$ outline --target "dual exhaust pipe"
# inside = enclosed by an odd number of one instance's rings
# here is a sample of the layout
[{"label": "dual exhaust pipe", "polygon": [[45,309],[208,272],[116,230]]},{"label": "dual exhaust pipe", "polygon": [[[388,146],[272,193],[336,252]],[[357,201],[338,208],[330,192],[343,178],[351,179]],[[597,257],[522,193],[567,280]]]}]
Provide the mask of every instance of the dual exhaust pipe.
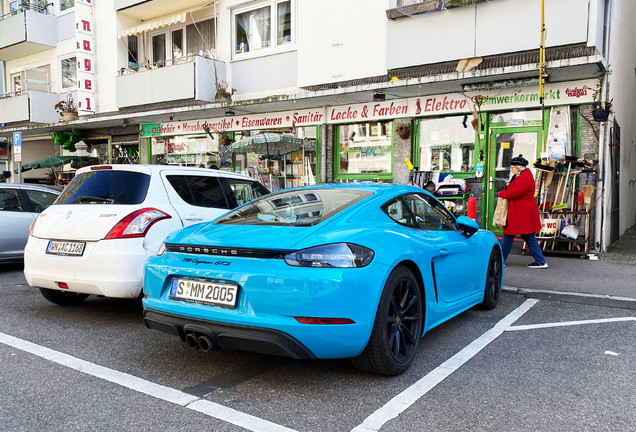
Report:
[{"label": "dual exhaust pipe", "polygon": [[199,348],[204,352],[208,352],[214,350],[218,348],[209,336],[201,333],[190,332],[186,334],[185,339],[187,344],[191,349],[195,349]]}]

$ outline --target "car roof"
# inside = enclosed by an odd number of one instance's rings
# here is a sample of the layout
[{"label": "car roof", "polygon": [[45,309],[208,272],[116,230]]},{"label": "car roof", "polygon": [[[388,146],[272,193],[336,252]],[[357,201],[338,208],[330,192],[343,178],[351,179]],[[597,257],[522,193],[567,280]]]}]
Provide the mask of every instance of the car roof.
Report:
[{"label": "car roof", "polygon": [[4,183],[0,184],[0,188],[11,189],[31,189],[45,191],[49,192],[58,193],[58,194],[62,192],[63,188],[56,186],[39,184],[23,183]]},{"label": "car roof", "polygon": [[[111,165],[97,165],[100,166],[106,166],[111,167],[108,169],[143,173],[153,176],[157,175],[161,172],[170,171],[188,171],[195,175],[200,174],[234,178],[254,180],[253,178],[241,174],[220,170],[216,170],[204,168],[169,165],[148,165],[126,164],[115,164]],[[79,174],[92,171],[97,166],[93,165],[93,166],[84,167],[76,171],[76,175]]]},{"label": "car roof", "polygon": [[[355,183],[326,183],[318,185],[305,186],[297,188],[291,189],[291,191],[295,190],[307,190],[330,189],[348,189],[363,190],[375,193],[376,194],[398,194],[418,192],[428,193],[424,189],[414,186],[391,183],[361,182],[357,182]],[[280,192],[290,191],[289,189],[285,189]]]}]

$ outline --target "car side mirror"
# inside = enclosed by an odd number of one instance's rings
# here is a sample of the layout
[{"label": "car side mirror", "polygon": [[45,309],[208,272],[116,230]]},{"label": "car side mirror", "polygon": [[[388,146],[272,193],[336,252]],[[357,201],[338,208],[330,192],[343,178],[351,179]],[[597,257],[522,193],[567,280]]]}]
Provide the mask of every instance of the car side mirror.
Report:
[{"label": "car side mirror", "polygon": [[476,233],[479,229],[478,224],[472,219],[465,216],[459,216],[456,221],[459,228],[463,231],[463,235],[469,238]]}]

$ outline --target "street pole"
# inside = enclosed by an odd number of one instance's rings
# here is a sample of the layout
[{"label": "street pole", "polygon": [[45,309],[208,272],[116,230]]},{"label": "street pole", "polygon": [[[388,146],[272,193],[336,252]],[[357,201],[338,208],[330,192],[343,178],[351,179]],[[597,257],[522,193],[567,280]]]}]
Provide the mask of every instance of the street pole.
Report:
[{"label": "street pole", "polygon": [[540,44],[540,100],[541,104],[542,124],[542,152],[546,152],[545,127],[545,72],[544,68],[545,56],[545,19],[544,0],[541,0],[541,21]]}]

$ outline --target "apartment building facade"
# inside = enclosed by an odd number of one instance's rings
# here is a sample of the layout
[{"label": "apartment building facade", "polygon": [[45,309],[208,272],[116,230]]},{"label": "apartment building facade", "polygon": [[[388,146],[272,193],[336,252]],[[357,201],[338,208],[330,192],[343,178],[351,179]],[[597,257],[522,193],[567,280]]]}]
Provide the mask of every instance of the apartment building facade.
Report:
[{"label": "apartment building facade", "polygon": [[[636,16],[636,6],[625,0],[546,0],[546,82],[544,111],[539,96],[540,0],[444,0],[440,1],[372,0],[346,2],[330,0],[203,1],[65,0],[46,7],[3,4],[4,19],[0,23],[0,58],[4,63],[5,98],[0,99],[0,136],[7,136],[6,170],[15,170],[10,134],[20,130],[23,138],[23,163],[66,151],[53,143],[52,135],[70,131],[81,131],[78,153],[101,163],[160,163],[215,167],[259,175],[271,190],[316,183],[374,180],[408,183],[410,173],[404,161],[407,157],[423,171],[441,171],[463,181],[478,199],[477,221],[490,230],[497,193],[508,179],[509,159],[519,153],[528,159],[565,155],[600,161],[583,181],[596,187],[594,242],[601,249],[611,245],[636,219],[636,151],[631,140],[636,132],[628,117],[636,102],[633,70],[636,57],[628,48],[634,35],[627,18]],[[70,93],[79,106],[78,119],[64,122],[52,107]],[[593,121],[593,102],[612,102],[613,110],[608,122]],[[24,37],[14,30],[18,19],[26,26]],[[43,174],[23,172],[25,180]],[[477,131],[470,124],[476,117]]]}]

